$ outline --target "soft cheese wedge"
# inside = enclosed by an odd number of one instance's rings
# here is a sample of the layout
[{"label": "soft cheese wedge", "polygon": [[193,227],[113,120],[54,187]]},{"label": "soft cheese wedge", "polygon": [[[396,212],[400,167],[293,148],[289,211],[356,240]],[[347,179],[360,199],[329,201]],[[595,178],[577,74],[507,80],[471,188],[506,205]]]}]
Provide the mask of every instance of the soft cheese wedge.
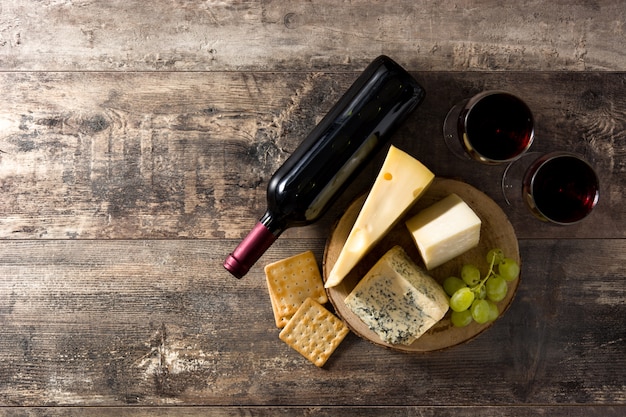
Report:
[{"label": "soft cheese wedge", "polygon": [[405,223],[411,234],[418,248],[427,269],[430,270],[437,267],[472,248],[478,245],[480,238],[481,220],[469,206],[457,194],[452,194],[421,211]]},{"label": "soft cheese wedge", "polygon": [[391,146],[369,194],[326,281],[325,287],[329,288],[338,285],[350,271],[377,242],[381,239],[424,192],[432,182],[434,178],[434,174],[420,162],[408,154],[395,147]]},{"label": "soft cheese wedge", "polygon": [[362,321],[386,343],[409,345],[444,317],[448,309],[448,300],[442,287],[415,264],[400,246],[394,246],[379,260],[346,298],[345,303]]}]

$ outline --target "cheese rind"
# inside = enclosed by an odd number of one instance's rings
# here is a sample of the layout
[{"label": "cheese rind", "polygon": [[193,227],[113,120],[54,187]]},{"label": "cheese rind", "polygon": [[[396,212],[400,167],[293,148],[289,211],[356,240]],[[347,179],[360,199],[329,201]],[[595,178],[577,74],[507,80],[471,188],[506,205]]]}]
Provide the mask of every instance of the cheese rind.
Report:
[{"label": "cheese rind", "polygon": [[480,238],[481,220],[469,206],[455,193],[450,195],[421,211],[405,223],[416,244],[428,270],[435,268],[478,245]]},{"label": "cheese rind", "polygon": [[444,317],[448,309],[448,299],[441,285],[417,266],[400,246],[394,246],[378,261],[345,299],[345,303],[355,315],[359,318],[386,343],[409,345]]},{"label": "cheese rind", "polygon": [[395,147],[391,146],[369,194],[367,198],[325,283],[326,289],[338,285],[350,271],[368,252],[397,222],[404,214],[426,190],[434,178],[434,174],[420,162],[408,154]]}]

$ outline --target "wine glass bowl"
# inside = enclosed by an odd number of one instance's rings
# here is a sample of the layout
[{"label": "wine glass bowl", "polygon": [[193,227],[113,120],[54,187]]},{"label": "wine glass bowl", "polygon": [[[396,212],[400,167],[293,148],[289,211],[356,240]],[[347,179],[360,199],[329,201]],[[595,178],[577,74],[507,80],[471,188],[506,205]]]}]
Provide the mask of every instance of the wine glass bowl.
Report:
[{"label": "wine glass bowl", "polygon": [[449,150],[458,157],[467,160],[473,160],[486,164],[499,164],[511,162],[526,152],[531,146],[534,140],[534,119],[531,111],[524,101],[512,94],[504,91],[494,90],[489,90],[480,93],[455,105],[448,113],[444,122],[443,133],[445,142]]},{"label": "wine glass bowl", "polygon": [[580,222],[590,214],[596,206],[599,200],[599,179],[593,167],[580,154],[564,151],[555,151],[547,153],[531,152],[507,165],[502,178],[502,190],[507,204],[511,206],[519,204],[525,205],[536,218],[545,222],[561,225],[570,225]]},{"label": "wine glass bowl", "polygon": [[561,152],[557,151],[546,154],[534,161],[526,171],[522,183],[522,196],[535,216],[542,220],[564,225],[577,223],[589,215],[598,203],[599,199],[599,181],[596,173],[591,165],[579,155],[569,152]]}]

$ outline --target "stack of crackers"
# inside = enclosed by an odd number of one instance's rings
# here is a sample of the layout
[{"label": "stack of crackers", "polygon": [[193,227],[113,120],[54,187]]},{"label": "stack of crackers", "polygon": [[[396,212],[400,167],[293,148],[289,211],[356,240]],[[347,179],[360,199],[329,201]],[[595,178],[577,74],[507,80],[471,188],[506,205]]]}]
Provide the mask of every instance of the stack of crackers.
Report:
[{"label": "stack of crackers", "polygon": [[300,254],[266,265],[265,271],[270,298],[277,328],[282,328],[279,338],[317,366],[321,368],[350,331],[343,322],[324,307],[328,300],[314,254],[310,250]]}]

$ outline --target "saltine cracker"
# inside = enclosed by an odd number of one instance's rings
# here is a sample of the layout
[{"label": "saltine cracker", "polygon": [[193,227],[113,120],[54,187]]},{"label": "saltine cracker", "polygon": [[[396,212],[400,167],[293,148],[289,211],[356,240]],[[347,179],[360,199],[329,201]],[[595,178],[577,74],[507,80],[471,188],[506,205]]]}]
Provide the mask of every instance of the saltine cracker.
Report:
[{"label": "saltine cracker", "polygon": [[279,338],[318,367],[322,367],[338,346],[349,332],[348,328],[343,322],[315,300],[307,298],[279,334]]},{"label": "saltine cracker", "polygon": [[313,251],[307,251],[288,258],[266,265],[265,269],[266,279],[275,319],[276,326],[280,328],[284,327],[302,303],[309,297],[321,304],[325,304],[328,300],[323,284],[320,272]]}]

